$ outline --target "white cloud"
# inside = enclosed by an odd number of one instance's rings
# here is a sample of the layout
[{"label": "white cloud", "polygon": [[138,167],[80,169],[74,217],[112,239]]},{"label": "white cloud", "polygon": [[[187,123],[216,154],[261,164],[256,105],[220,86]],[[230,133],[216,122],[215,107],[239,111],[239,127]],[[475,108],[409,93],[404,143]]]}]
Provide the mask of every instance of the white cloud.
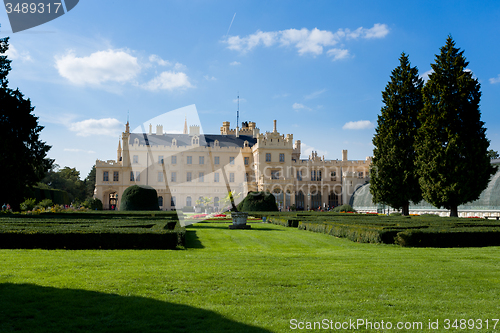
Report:
[{"label": "white cloud", "polygon": [[[331,47],[344,40],[363,38],[368,39],[385,37],[389,32],[387,25],[376,23],[373,27],[368,29],[361,27],[353,31],[346,29],[333,32],[326,30],[320,30],[317,28],[310,30],[305,28],[299,29],[290,29],[279,31],[263,32],[259,30],[255,33],[245,37],[235,36],[227,37],[223,42],[227,44],[229,49],[244,53],[251,50],[256,47],[262,45],[268,47],[278,44],[282,46],[293,46],[297,48],[299,55],[310,54],[314,56],[322,54],[325,47]],[[332,49],[327,52],[328,55],[333,56],[335,60],[343,59],[349,55],[348,50],[342,49]]]},{"label": "white cloud", "polygon": [[351,121],[346,123],[342,128],[344,129],[353,130],[357,130],[373,128],[375,126],[374,125],[371,121],[365,120],[362,120],[358,121]]},{"label": "white cloud", "polygon": [[177,62],[176,64],[175,62],[174,69],[174,70],[178,71],[182,71],[187,69],[187,67],[186,66],[182,64]]},{"label": "white cloud", "polygon": [[169,90],[190,88],[195,87],[191,85],[191,84],[187,75],[182,72],[164,71],[158,76],[153,79],[146,84],[142,85],[143,88],[149,90],[153,91],[160,90]]},{"label": "white cloud", "polygon": [[204,78],[209,81],[214,81],[218,80],[216,78],[212,76],[210,77],[209,75],[205,75]]},{"label": "white cloud", "polygon": [[71,152],[81,152],[91,154],[95,154],[96,152],[91,150],[87,150],[71,148],[64,148],[64,151]]},{"label": "white cloud", "polygon": [[297,111],[301,110],[302,109],[309,111],[312,111],[312,109],[302,104],[298,103],[294,103],[292,106],[293,109]]},{"label": "white cloud", "polygon": [[92,135],[117,136],[123,129],[123,124],[118,120],[114,118],[104,118],[102,119],[88,119],[83,121],[72,123],[68,126],[70,130],[76,132],[76,135],[86,137]]},{"label": "white cloud", "polygon": [[489,80],[490,84],[495,84],[500,83],[500,74],[495,78],[490,78]]},{"label": "white cloud", "polygon": [[429,75],[433,73],[433,69],[431,69],[425,72],[421,75],[419,76],[425,81],[427,81],[429,79]]},{"label": "white cloud", "polygon": [[321,89],[323,90],[316,91],[310,94],[305,96],[304,98],[307,99],[312,99],[316,98],[325,92],[326,92],[326,89]]},{"label": "white cloud", "polygon": [[364,36],[362,37],[367,39],[374,38],[382,38],[386,36],[389,32],[388,25],[376,23],[372,28],[368,29],[366,29],[362,32]]},{"label": "white cloud", "polygon": [[234,61],[229,64],[232,66],[242,65],[241,64],[241,63],[237,61]]},{"label": "white cloud", "polygon": [[29,61],[33,61],[31,57],[29,52],[25,51],[24,52],[20,52],[11,44],[10,43],[9,48],[6,53],[5,53],[10,60],[20,60],[24,62]]},{"label": "white cloud", "polygon": [[87,84],[96,85],[109,81],[122,83],[133,80],[139,74],[141,67],[138,63],[137,58],[124,51],[116,50],[109,50],[105,51],[100,51],[93,53],[89,56],[85,57],[76,57],[72,51],[61,57],[56,57],[56,67],[60,75],[75,84],[83,85]]},{"label": "white cloud", "polygon": [[154,54],[149,56],[149,61],[153,63],[157,63],[158,65],[165,66],[169,66],[173,65],[169,62],[170,61],[164,60],[158,56]]},{"label": "white cloud", "polygon": [[327,51],[327,55],[333,57],[332,61],[340,60],[349,57],[349,50],[345,49],[341,49],[335,48]]}]

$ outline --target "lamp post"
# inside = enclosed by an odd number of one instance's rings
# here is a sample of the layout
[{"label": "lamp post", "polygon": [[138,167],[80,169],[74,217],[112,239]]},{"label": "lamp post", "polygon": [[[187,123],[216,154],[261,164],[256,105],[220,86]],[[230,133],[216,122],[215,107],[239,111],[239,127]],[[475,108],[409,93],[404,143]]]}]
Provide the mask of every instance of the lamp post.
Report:
[{"label": "lamp post", "polygon": [[309,208],[311,205],[311,195],[312,194],[308,193],[308,203],[307,210],[309,210]]}]

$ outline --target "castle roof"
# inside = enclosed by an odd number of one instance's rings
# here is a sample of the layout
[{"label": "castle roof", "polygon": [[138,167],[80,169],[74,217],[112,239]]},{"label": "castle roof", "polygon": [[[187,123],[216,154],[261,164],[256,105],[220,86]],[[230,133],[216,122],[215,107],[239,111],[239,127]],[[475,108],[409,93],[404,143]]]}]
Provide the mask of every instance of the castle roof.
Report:
[{"label": "castle roof", "polygon": [[[192,136],[185,134],[161,134],[163,135],[140,133],[131,133],[129,142],[133,143],[137,137],[140,145],[146,145],[146,141],[147,139],[150,146],[171,146],[174,138],[177,142],[177,146],[191,146]],[[243,148],[246,140],[250,148],[257,143],[257,139],[252,136],[246,135],[240,135],[237,137],[234,135],[218,135],[208,134],[199,136],[199,146],[214,147],[215,140],[219,140],[219,147],[238,147]]]}]

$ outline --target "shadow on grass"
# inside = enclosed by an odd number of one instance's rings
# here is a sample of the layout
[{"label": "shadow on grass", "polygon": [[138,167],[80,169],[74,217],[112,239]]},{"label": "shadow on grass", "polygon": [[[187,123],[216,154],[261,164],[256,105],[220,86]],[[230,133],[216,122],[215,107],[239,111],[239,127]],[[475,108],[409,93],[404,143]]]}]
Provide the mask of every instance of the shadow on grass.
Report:
[{"label": "shadow on grass", "polygon": [[45,287],[29,284],[15,284],[5,283],[0,285],[0,332],[27,332],[34,333],[49,332],[53,333],[64,332],[91,332],[95,333],[106,332],[233,332],[247,332],[264,333],[269,331],[256,327],[233,321],[213,312],[189,306],[170,303],[142,297],[131,296],[127,297],[90,291]]},{"label": "shadow on grass", "polygon": [[[207,225],[203,223],[196,223],[196,225],[190,225],[187,229],[187,230],[194,229],[213,229],[226,230],[230,230],[228,226],[232,224],[230,223],[216,223],[220,225],[214,225],[214,223],[210,224],[212,225]],[[279,229],[264,227],[258,227],[252,226],[252,228],[250,229],[242,229],[240,230],[252,231],[278,231],[276,232],[284,231],[284,229]],[[234,230],[238,230],[240,229],[231,229]],[[252,224],[250,223],[246,223],[250,225]]]},{"label": "shadow on grass", "polygon": [[197,235],[195,230],[191,230],[187,229],[186,231],[185,238],[186,248],[193,248],[200,249],[205,248]]}]

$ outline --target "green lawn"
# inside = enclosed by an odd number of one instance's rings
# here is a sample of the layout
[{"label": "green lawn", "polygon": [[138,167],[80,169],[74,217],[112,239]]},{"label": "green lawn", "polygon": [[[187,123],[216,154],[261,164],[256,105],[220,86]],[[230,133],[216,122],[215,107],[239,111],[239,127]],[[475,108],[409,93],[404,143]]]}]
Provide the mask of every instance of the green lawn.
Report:
[{"label": "green lawn", "polygon": [[[252,223],[252,230],[228,230],[228,224],[214,223],[198,223],[187,228],[187,249],[172,251],[133,250],[85,251],[51,250],[0,250],[0,332],[268,332],[309,331],[290,329],[290,320],[315,322],[327,319],[336,322],[367,320],[373,323],[423,322],[423,329],[415,330],[367,330],[360,326],[358,332],[397,331],[428,332],[428,322],[439,320],[439,329],[432,332],[500,332],[500,323],[493,330],[494,320],[500,317],[500,252],[498,247],[437,249],[431,248],[403,248],[392,245],[360,244],[326,235],[268,224]],[[447,319],[482,319],[483,328],[478,330],[479,321],[474,322],[474,329],[443,329]],[[487,318],[489,329],[485,328]]]}]

